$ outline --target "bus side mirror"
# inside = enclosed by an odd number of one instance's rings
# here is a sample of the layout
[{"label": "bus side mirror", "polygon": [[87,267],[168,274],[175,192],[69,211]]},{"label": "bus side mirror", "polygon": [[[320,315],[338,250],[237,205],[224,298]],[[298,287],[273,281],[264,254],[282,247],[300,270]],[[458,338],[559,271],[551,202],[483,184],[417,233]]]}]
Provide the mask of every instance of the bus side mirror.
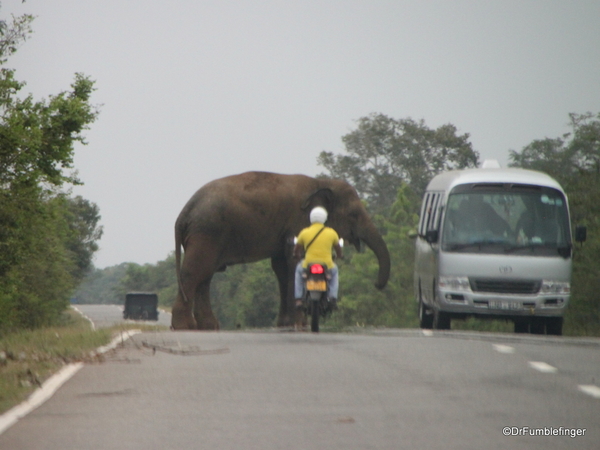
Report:
[{"label": "bus side mirror", "polygon": [[586,241],[587,237],[587,228],[584,226],[578,225],[580,226],[576,226],[575,233],[575,241],[579,243]]},{"label": "bus side mirror", "polygon": [[425,238],[428,243],[432,244],[437,242],[438,240],[438,230],[428,230],[425,235]]}]

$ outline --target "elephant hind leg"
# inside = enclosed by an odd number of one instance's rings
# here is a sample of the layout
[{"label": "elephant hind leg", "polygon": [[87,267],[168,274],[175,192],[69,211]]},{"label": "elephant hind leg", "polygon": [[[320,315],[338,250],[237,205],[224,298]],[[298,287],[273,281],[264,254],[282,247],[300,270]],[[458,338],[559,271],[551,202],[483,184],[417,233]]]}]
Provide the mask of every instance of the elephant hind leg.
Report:
[{"label": "elephant hind leg", "polygon": [[212,311],[210,303],[210,283],[217,266],[219,250],[212,237],[203,235],[197,235],[189,238],[186,247],[181,270],[181,287],[173,308],[172,324],[174,329],[186,329],[219,330],[218,322]]},{"label": "elephant hind leg", "polygon": [[204,282],[198,287],[193,315],[197,325],[197,329],[202,330],[219,330],[219,323],[212,310],[209,297],[211,278]]},{"label": "elephant hind leg", "polygon": [[197,329],[197,324],[192,311],[193,305],[191,301],[183,301],[181,294],[181,292],[179,292],[172,308],[172,316],[171,325],[172,329],[176,330]]}]

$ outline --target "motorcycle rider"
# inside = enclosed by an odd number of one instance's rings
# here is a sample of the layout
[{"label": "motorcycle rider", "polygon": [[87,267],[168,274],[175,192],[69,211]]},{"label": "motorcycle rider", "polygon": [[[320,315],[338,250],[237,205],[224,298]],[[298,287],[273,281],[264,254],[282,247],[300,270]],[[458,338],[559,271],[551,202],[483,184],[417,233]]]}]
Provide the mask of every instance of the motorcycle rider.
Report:
[{"label": "motorcycle rider", "polygon": [[330,272],[331,277],[328,284],[328,293],[330,304],[332,309],[336,309],[339,287],[338,268],[333,261],[332,254],[332,249],[334,249],[337,257],[342,259],[343,255],[339,237],[335,230],[325,225],[328,215],[327,210],[319,206],[312,209],[310,213],[310,219],[311,225],[303,229],[298,236],[297,242],[294,248],[294,256],[299,259],[303,258],[301,253],[305,253],[304,259],[300,261],[297,265],[295,273],[295,291],[296,307],[301,308],[303,304],[304,289],[303,276],[303,270],[307,267],[309,263],[318,263],[325,264]]}]

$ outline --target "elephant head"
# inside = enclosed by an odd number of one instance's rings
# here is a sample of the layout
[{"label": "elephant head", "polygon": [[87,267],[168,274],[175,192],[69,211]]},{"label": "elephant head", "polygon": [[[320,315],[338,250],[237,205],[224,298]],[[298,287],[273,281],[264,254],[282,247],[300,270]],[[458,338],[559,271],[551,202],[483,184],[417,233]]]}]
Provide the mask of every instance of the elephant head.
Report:
[{"label": "elephant head", "polygon": [[390,270],[390,255],[384,240],[369,216],[364,206],[353,187],[343,181],[335,180],[319,180],[321,186],[309,196],[303,206],[304,210],[308,211],[315,206],[322,206],[326,208],[329,214],[327,224],[336,230],[343,240],[353,245],[358,251],[362,251],[365,244],[374,252],[378,260],[379,266],[378,278],[375,285],[378,289],[384,288],[389,278]]}]

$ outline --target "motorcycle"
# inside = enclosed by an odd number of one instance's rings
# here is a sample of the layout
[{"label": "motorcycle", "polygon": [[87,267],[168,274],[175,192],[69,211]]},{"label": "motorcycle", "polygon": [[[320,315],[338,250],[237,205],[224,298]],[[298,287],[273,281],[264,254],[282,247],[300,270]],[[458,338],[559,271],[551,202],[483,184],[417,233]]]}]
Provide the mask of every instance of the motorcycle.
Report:
[{"label": "motorcycle", "polygon": [[[330,300],[328,295],[329,289],[329,282],[331,279],[331,273],[326,264],[322,263],[309,263],[302,273],[302,278],[304,286],[304,295],[301,307],[307,315],[311,315],[311,332],[319,332],[319,318],[331,313],[336,307]],[[297,245],[297,237],[294,237],[290,244]],[[340,247],[344,247],[344,240],[340,238],[339,243]]]},{"label": "motorcycle", "polygon": [[319,263],[310,263],[304,271],[303,276],[305,283],[305,304],[307,308],[307,312],[311,317],[311,332],[319,332],[319,318],[324,317],[333,310],[328,295],[328,283],[331,277],[326,265]]}]

